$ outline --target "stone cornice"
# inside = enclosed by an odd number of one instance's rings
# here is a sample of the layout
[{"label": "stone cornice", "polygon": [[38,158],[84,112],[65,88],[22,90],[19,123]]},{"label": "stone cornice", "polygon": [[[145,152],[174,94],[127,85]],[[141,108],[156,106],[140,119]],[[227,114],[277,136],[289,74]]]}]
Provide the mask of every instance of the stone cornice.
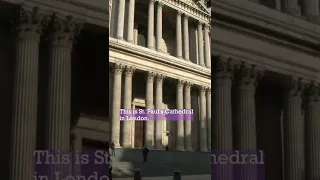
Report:
[{"label": "stone cornice", "polygon": [[[110,52],[109,61],[115,63],[115,62],[126,63],[134,66],[138,69],[146,71],[151,71],[157,73],[164,73],[169,77],[175,79],[179,79],[190,82],[194,84],[203,85],[207,86],[210,85],[211,79],[211,70],[196,64],[165,54],[143,47],[139,46],[123,41],[112,38],[109,37],[109,46]],[[141,62],[137,62],[138,59]]]},{"label": "stone cornice", "polygon": [[[211,19],[211,15],[208,9],[201,4],[198,0],[157,0],[160,1],[165,5],[172,8],[177,10],[180,11],[188,16],[198,20],[202,22],[207,24],[210,23]],[[196,6],[196,7],[194,6],[195,4]]]},{"label": "stone cornice", "polygon": [[320,40],[320,25],[315,24],[304,19],[304,17],[295,17],[267,7],[248,1],[238,1],[227,0],[223,1],[212,1],[211,14],[218,14],[230,17],[246,23],[253,24],[256,26],[289,36],[316,44],[319,44]]}]

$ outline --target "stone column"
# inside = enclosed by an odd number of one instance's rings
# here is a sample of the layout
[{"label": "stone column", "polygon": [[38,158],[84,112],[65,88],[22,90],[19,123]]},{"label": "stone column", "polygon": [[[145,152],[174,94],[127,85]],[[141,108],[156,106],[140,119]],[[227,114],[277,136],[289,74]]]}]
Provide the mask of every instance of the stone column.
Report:
[{"label": "stone column", "polygon": [[157,51],[161,51],[162,37],[162,9],[163,5],[161,1],[160,3],[158,0],[157,7],[157,26],[156,41],[156,45]]},{"label": "stone column", "polygon": [[[176,139],[176,150],[182,151],[185,150],[184,147],[184,120],[183,115],[180,115],[180,116],[177,122]],[[177,85],[176,96],[177,109],[183,109],[183,90],[184,82],[180,80],[179,80]]]},{"label": "stone column", "polygon": [[319,19],[320,21],[319,14],[319,0],[307,0],[303,1],[304,5],[303,5],[305,16],[310,20],[314,22],[316,21],[320,22]]},{"label": "stone column", "polygon": [[197,29],[198,35],[198,47],[199,59],[199,63],[201,66],[205,66],[204,59],[204,53],[203,34],[202,23],[200,22],[199,21]]},{"label": "stone column", "polygon": [[[124,95],[123,100],[124,104],[123,108],[126,109],[132,109],[132,77],[135,70],[136,69],[131,66],[127,66],[125,67],[124,80]],[[122,147],[127,148],[131,148],[132,146],[131,140],[132,134],[131,136],[132,121],[123,121],[122,138],[123,138]]]},{"label": "stone column", "polygon": [[70,140],[69,142],[70,134],[71,108],[71,55],[74,39],[77,34],[79,34],[82,24],[73,19],[69,16],[66,17],[62,16],[55,16],[53,20],[53,29],[51,36],[51,40],[49,56],[49,65],[48,98],[47,121],[48,119],[47,128],[47,141],[48,149],[53,150],[68,150],[70,145]]},{"label": "stone column", "polygon": [[148,46],[149,49],[155,49],[154,44],[154,6],[155,0],[150,0],[149,4],[148,17]]},{"label": "stone column", "polygon": [[209,24],[205,24],[204,29],[204,41],[205,57],[205,64],[207,68],[211,68],[211,51],[210,34],[210,26]]},{"label": "stone column", "polygon": [[300,81],[292,79],[286,80],[283,85],[284,95],[284,107],[283,116],[284,146],[284,161],[285,167],[284,172],[286,179],[293,180],[297,180],[304,179],[305,177],[304,138],[304,123],[301,111],[302,103],[302,87]]},{"label": "stone column", "polygon": [[121,40],[123,40],[124,32],[124,28],[125,12],[125,1],[127,0],[119,0],[118,13],[117,30],[117,38]]},{"label": "stone column", "polygon": [[[154,89],[153,87],[154,83],[154,73],[150,72],[149,71],[147,76],[146,93],[146,109],[154,109],[153,95]],[[153,142],[154,144],[154,117],[153,115],[149,115],[149,119],[152,119],[148,121],[146,121],[145,136],[145,141],[144,139],[145,144],[149,149],[153,149],[154,147]]]},{"label": "stone column", "polygon": [[[215,60],[213,67],[212,82],[213,89],[212,90],[212,98],[215,99],[216,104],[213,105],[213,116],[211,126],[211,141],[212,139],[211,150],[215,153],[223,153],[221,154],[230,153],[228,151],[233,149],[232,130],[232,109],[231,98],[232,78],[232,74],[233,70],[230,61],[222,57],[220,57]],[[227,164],[223,165],[219,164],[213,164],[217,172],[214,176],[215,179],[232,180],[232,166]]]},{"label": "stone column", "polygon": [[134,24],[135,8],[135,0],[130,0],[129,3],[128,20],[128,31],[127,29],[128,33],[127,38],[128,42],[133,43],[134,43]]},{"label": "stone column", "polygon": [[[192,151],[192,120],[184,120],[184,125],[185,129],[184,134],[185,132],[185,141],[184,146],[185,144],[185,149],[188,151]],[[192,109],[191,106],[191,84],[190,82],[186,82],[185,84],[184,93],[184,108],[187,109]],[[193,119],[195,119],[194,117]]]},{"label": "stone column", "polygon": [[182,59],[182,29],[181,18],[182,12],[178,11],[177,13],[176,24],[176,45],[177,57]]},{"label": "stone column", "polygon": [[14,81],[13,104],[11,139],[10,153],[10,180],[18,180],[22,179],[29,180],[33,179],[34,170],[33,165],[34,162],[33,153],[36,149],[36,141],[37,139],[36,134],[37,126],[38,82],[38,70],[39,49],[40,35],[42,31],[43,25],[45,25],[48,19],[40,13],[38,9],[27,9],[21,8],[19,13],[20,13],[19,19],[17,19],[16,30],[17,34],[15,44],[15,68]]},{"label": "stone column", "polygon": [[114,146],[120,148],[120,118],[121,98],[121,94],[122,86],[121,88],[122,73],[125,67],[120,64],[114,64],[113,71],[113,78],[114,76],[113,83],[113,88],[112,105],[112,109],[111,128],[109,131],[111,132],[110,142],[112,142],[116,145]]},{"label": "stone column", "polygon": [[299,16],[301,15],[301,11],[299,6],[298,4],[298,0],[284,0],[283,6],[283,10],[284,12],[295,16]]},{"label": "stone column", "polygon": [[306,157],[306,176],[308,180],[316,179],[320,177],[320,145],[319,141],[320,137],[320,107],[319,86],[312,84],[307,88],[306,100],[305,113],[305,120],[306,144],[305,148],[306,152],[305,151]]},{"label": "stone column", "polygon": [[207,144],[208,150],[211,150],[211,88],[208,88],[206,92],[206,109],[207,107],[206,111],[207,125],[206,124],[207,130]]},{"label": "stone column", "polygon": [[[237,103],[235,111],[235,131],[236,135],[234,137],[236,138],[235,142],[235,149],[240,150],[244,154],[256,154],[255,150],[257,149],[256,120],[256,115],[255,94],[257,78],[260,76],[259,72],[254,65],[248,65],[242,62],[236,69],[236,103]],[[249,163],[246,165],[244,165],[240,175],[241,179],[253,180],[257,179],[257,173],[256,166]]]},{"label": "stone column", "polygon": [[207,125],[206,108],[206,87],[202,86],[200,88],[200,127],[199,125],[200,136],[199,140],[200,144],[200,151],[204,151],[204,152],[208,151],[207,142]]},{"label": "stone column", "polygon": [[[82,138],[80,134],[74,131],[74,132],[71,133],[71,137],[73,149],[73,153],[72,155],[75,160],[76,157],[77,159],[76,154],[80,154],[79,153],[82,149]],[[74,166],[70,169],[72,169],[72,174],[75,175],[79,175],[81,172],[81,165],[78,164],[73,161],[72,166]]]},{"label": "stone column", "polygon": [[[156,84],[155,105],[155,109],[159,109],[157,110],[163,109],[163,81],[165,77],[165,76],[161,74],[157,74],[156,77]],[[155,126],[155,147],[157,149],[163,149],[162,140],[163,126],[162,128],[163,122],[163,120],[159,120],[162,118],[156,117]],[[157,116],[156,114],[155,116]]]},{"label": "stone column", "polygon": [[184,43],[184,59],[188,61],[190,61],[189,43],[189,35],[188,20],[188,16],[186,15],[184,15],[183,20],[183,24],[184,28],[183,26]]}]

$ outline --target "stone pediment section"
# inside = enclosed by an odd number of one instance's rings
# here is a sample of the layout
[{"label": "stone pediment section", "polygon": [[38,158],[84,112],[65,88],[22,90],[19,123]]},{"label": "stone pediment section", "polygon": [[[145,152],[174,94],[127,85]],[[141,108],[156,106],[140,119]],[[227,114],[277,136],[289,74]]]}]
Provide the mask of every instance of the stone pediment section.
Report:
[{"label": "stone pediment section", "polygon": [[199,20],[204,23],[210,23],[211,13],[211,11],[203,4],[202,0],[157,0],[160,2],[172,8],[182,12],[195,19]]}]

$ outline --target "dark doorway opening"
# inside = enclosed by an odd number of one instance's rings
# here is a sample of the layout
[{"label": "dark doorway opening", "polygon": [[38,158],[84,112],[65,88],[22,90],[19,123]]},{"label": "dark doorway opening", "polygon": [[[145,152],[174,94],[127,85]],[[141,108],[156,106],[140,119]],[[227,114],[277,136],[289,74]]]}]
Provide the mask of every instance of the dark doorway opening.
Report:
[{"label": "dark doorway opening", "polygon": [[[143,144],[145,134],[144,133],[145,122],[143,121],[135,121],[134,124],[135,122],[134,143],[134,148],[138,149],[142,149],[144,145],[144,142]],[[135,109],[137,110],[142,109],[146,109],[142,107],[137,107],[136,105]]]}]

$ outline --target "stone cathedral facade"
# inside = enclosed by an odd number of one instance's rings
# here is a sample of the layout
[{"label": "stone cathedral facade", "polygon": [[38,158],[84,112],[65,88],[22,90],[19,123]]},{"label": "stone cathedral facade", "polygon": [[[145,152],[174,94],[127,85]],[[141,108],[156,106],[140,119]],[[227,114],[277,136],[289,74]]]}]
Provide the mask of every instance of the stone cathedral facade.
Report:
[{"label": "stone cathedral facade", "polygon": [[[204,1],[195,1],[191,0],[181,1],[172,0],[158,1],[121,0],[119,1],[110,1],[110,36],[109,40],[110,50],[109,60],[111,69],[109,78],[110,88],[110,110],[111,114],[110,125],[110,141],[114,142],[117,147],[132,148],[140,148],[144,145],[152,149],[163,150],[167,147],[172,150],[191,151],[209,151],[211,146],[210,133],[211,109],[210,101],[211,73],[210,32],[210,9]],[[128,121],[119,123],[119,108],[128,109],[137,109],[141,108],[154,109],[196,109],[195,121],[176,122],[172,121]]]}]

